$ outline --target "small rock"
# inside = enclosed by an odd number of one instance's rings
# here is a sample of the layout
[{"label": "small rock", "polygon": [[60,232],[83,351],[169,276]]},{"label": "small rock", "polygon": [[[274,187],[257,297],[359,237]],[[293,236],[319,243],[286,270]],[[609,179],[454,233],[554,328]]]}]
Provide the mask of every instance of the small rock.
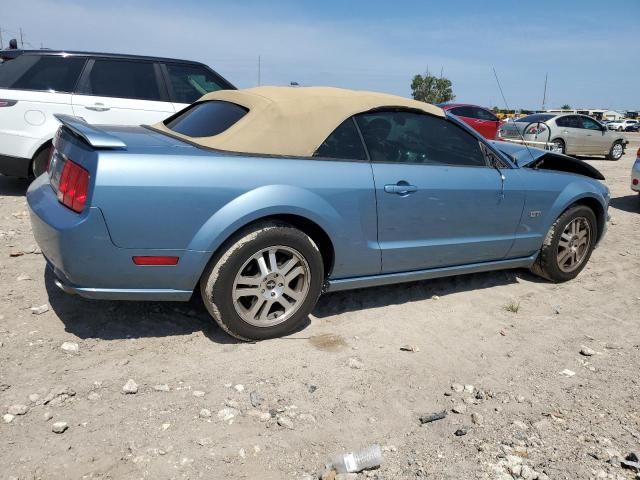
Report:
[{"label": "small rock", "polygon": [[122,388],[122,391],[126,394],[136,394],[138,391],[138,386],[134,380],[130,378]]},{"label": "small rock", "polygon": [[170,387],[166,384],[158,384],[153,387],[155,391],[162,392],[166,392],[170,391]]},{"label": "small rock", "polygon": [[466,411],[466,406],[463,404],[457,404],[452,408],[452,412],[459,414],[464,414]]},{"label": "small rock", "polygon": [[210,418],[212,415],[210,410],[205,408],[202,408],[199,413],[199,417],[202,418]]},{"label": "small rock", "polygon": [[25,281],[32,280],[32,279],[28,274],[24,273],[22,273],[17,277],[17,281]]},{"label": "small rock", "polygon": [[420,352],[420,348],[418,346],[412,345],[405,345],[401,347],[400,348],[401,351],[414,352]]},{"label": "small rock", "polygon": [[244,391],[244,386],[240,384],[238,384],[233,387],[239,393]]},{"label": "small rock", "polygon": [[359,359],[355,357],[350,357],[348,360],[348,366],[353,369],[362,369],[364,365],[362,361]]},{"label": "small rock", "polygon": [[15,416],[7,413],[3,415],[3,419],[5,423],[10,423],[14,420]]},{"label": "small rock", "polygon": [[238,409],[240,409],[239,403],[235,400],[231,399],[227,399],[224,404],[228,407],[229,407],[240,410]]},{"label": "small rock", "polygon": [[559,373],[559,374],[567,377],[571,377],[575,375],[575,372],[571,370],[567,369],[565,369]]},{"label": "small rock", "polygon": [[459,429],[454,432],[454,435],[460,437],[458,436],[463,436],[467,434],[468,433],[468,429],[464,427]]},{"label": "small rock", "polygon": [[527,465],[522,465],[520,476],[523,480],[532,480],[536,478],[537,478],[537,474]]},{"label": "small rock", "polygon": [[430,298],[433,300],[438,300],[441,298],[437,295],[434,295]]},{"label": "small rock", "polygon": [[268,421],[271,417],[270,413],[268,412],[264,412],[257,410],[253,409],[248,411],[247,410],[246,414],[251,417],[255,417],[261,420],[262,421]]},{"label": "small rock", "polygon": [[78,353],[79,351],[79,347],[77,343],[73,342],[64,342],[61,346],[60,348],[64,351],[68,353]]},{"label": "small rock", "polygon": [[217,415],[218,419],[222,420],[223,421],[227,421],[231,420],[237,416],[238,416],[240,412],[236,409],[227,407],[220,410]]},{"label": "small rock", "polygon": [[204,397],[205,396],[205,392],[203,391],[196,390],[192,392],[193,396],[200,398]]},{"label": "small rock", "polygon": [[257,391],[254,391],[250,392],[250,402],[252,406],[257,408],[258,407],[262,404],[264,400],[261,396]]},{"label": "small rock", "polygon": [[99,400],[101,397],[99,393],[95,392],[91,392],[87,397],[88,400],[93,401]]},{"label": "small rock", "polygon": [[451,386],[451,388],[454,392],[459,393],[463,392],[464,390],[464,386],[462,385],[457,383],[453,383]]},{"label": "small rock", "polygon": [[204,437],[206,438],[202,438],[197,441],[197,444],[201,446],[205,446],[209,445],[213,442],[212,438],[208,437]]},{"label": "small rock", "polygon": [[591,356],[596,355],[597,352],[594,350],[590,348],[585,346],[581,346],[580,353],[581,355],[586,356]]},{"label": "small rock", "polygon": [[468,393],[473,393],[475,388],[473,385],[467,384],[468,385],[464,385],[464,391]]},{"label": "small rock", "polygon": [[36,393],[34,393],[29,395],[29,399],[32,403],[36,403],[40,398],[40,395]]},{"label": "small rock", "polygon": [[482,425],[484,421],[484,419],[482,415],[480,413],[474,412],[471,416],[472,423],[476,424],[477,425]]},{"label": "small rock", "polygon": [[171,424],[169,423],[163,423],[162,426],[162,430],[165,431],[169,428],[170,428]]},{"label": "small rock", "polygon": [[335,480],[357,480],[358,478],[358,474],[356,473],[339,473],[335,475]]},{"label": "small rock", "polygon": [[49,411],[46,411],[43,415],[43,419],[46,421],[48,421],[52,419],[53,418],[53,414]]},{"label": "small rock", "polygon": [[312,414],[304,413],[305,414],[301,414],[297,417],[301,420],[299,421],[310,423],[316,423],[316,419]]},{"label": "small rock", "polygon": [[486,393],[482,390],[477,390],[476,393],[475,398],[479,400],[485,400],[487,396],[486,397]]},{"label": "small rock", "polygon": [[309,393],[314,393],[317,389],[318,387],[315,385],[309,385],[308,388]]},{"label": "small rock", "polygon": [[37,307],[31,307],[30,310],[32,314],[36,315],[40,315],[45,313],[50,310],[49,309],[49,304],[45,304]]},{"label": "small rock", "polygon": [[522,403],[526,401],[524,400],[526,400],[524,396],[520,395],[519,394],[516,398],[517,403]]},{"label": "small rock", "polygon": [[524,430],[528,429],[528,427],[524,422],[517,420],[516,420],[512,422],[513,425],[522,430]]},{"label": "small rock", "polygon": [[277,423],[282,427],[290,429],[293,429],[294,427],[292,420],[289,417],[285,416],[279,416],[277,419]]},{"label": "small rock", "polygon": [[245,459],[246,457],[246,450],[245,452],[244,448],[240,448],[242,449],[239,449],[238,454],[242,459]]},{"label": "small rock", "polygon": [[20,404],[16,404],[9,407],[8,412],[11,415],[25,415],[28,411],[28,407],[25,405]]},{"label": "small rock", "polygon": [[68,428],[68,426],[67,422],[54,422],[52,426],[52,431],[57,434],[61,434],[65,432]]}]

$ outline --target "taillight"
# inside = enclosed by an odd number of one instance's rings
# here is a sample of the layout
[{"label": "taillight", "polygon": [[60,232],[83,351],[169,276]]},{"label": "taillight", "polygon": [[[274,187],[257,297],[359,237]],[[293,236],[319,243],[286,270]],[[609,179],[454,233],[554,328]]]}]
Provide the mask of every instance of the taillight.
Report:
[{"label": "taillight", "polygon": [[632,184],[635,186],[637,186],[639,184],[639,180],[635,178],[632,180]]},{"label": "taillight", "polygon": [[74,211],[79,213],[83,211],[86,201],[89,182],[89,172],[72,161],[66,158],[58,187],[57,198],[62,204]]},{"label": "taillight", "polygon": [[5,107],[9,107],[14,106],[17,102],[17,100],[1,99],[0,100],[0,108]]},{"label": "taillight", "polygon": [[546,131],[547,129],[545,125],[541,124],[536,124],[538,125],[533,125],[528,128],[525,133],[528,134],[533,134],[537,135]]},{"label": "taillight", "polygon": [[134,264],[140,266],[174,266],[178,264],[179,257],[175,256],[133,256],[132,259]]}]

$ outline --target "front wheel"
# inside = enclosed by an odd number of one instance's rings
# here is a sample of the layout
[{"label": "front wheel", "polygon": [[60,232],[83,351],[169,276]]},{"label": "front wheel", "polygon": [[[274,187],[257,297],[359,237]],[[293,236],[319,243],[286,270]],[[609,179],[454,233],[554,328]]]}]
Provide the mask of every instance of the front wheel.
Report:
[{"label": "front wheel", "polygon": [[203,275],[200,285],[202,298],[206,308],[223,330],[241,340],[260,340],[278,337],[292,333],[307,319],[319,296],[324,282],[324,268],[321,254],[317,246],[309,236],[288,224],[280,222],[267,222],[246,229],[235,236],[226,244],[226,248],[213,259]]},{"label": "front wheel", "polygon": [[610,160],[614,160],[616,161],[620,159],[623,155],[624,153],[624,148],[622,142],[618,141],[617,141],[613,143],[613,144],[608,155],[607,156]]},{"label": "front wheel", "polygon": [[597,237],[597,224],[594,212],[589,207],[578,205],[568,209],[557,219],[548,232],[536,261],[532,267],[532,272],[554,282],[564,282],[575,278],[586,265],[594,248]]}]

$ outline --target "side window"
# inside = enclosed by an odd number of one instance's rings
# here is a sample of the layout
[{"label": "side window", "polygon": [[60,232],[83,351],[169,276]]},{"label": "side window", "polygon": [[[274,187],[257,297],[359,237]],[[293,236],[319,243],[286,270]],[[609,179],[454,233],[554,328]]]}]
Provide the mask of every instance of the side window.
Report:
[{"label": "side window", "polygon": [[601,130],[601,125],[592,119],[587,117],[580,117],[582,121],[582,128],[586,129],[595,130]]},{"label": "side window", "polygon": [[470,118],[476,118],[474,115],[473,109],[469,107],[463,106],[459,107],[455,107],[450,110],[454,115],[459,116]]},{"label": "side window", "polygon": [[23,55],[3,64],[0,70],[0,88],[10,88],[28,90],[64,92],[72,92],[74,88],[86,59],[81,57],[75,57]]},{"label": "side window", "polygon": [[173,91],[173,100],[178,103],[193,103],[205,94],[225,88],[214,76],[210,71],[202,67],[196,65],[178,64],[165,64],[169,75],[170,85]]},{"label": "side window", "polygon": [[158,101],[162,101],[153,62],[142,62],[106,59],[97,58],[94,62],[87,78],[83,81],[78,93],[99,96]]},{"label": "side window", "polygon": [[357,115],[357,123],[362,133],[372,161],[377,162],[386,162],[465,166],[488,166],[477,139],[451,121],[431,115],[406,111],[376,111]]},{"label": "side window", "polygon": [[366,160],[366,153],[359,134],[357,130],[352,117],[351,117],[338,126],[320,146],[314,154],[314,157],[323,157],[345,159]]},{"label": "side window", "polygon": [[497,121],[497,117],[492,113],[482,108],[474,108],[475,115],[475,119],[476,118],[489,121]]},{"label": "side window", "polygon": [[582,128],[582,123],[579,117],[575,116],[567,116],[561,117],[556,119],[556,123],[558,126],[570,128]]}]

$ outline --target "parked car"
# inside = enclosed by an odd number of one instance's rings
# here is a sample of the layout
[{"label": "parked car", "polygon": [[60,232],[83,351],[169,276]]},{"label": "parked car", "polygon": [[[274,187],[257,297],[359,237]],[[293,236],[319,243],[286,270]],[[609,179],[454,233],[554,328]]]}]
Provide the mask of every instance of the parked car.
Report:
[{"label": "parked car", "polygon": [[629,119],[623,119],[621,120],[613,121],[608,124],[607,127],[608,129],[613,130],[620,131],[618,132],[626,131],[627,127],[635,125],[638,123],[637,120]]},{"label": "parked car", "polygon": [[432,105],[391,95],[318,87],[260,87],[246,90],[214,92],[152,127],[92,126],[77,118],[61,115],[49,173],[34,180],[27,193],[33,232],[60,289],[89,298],[132,300],[189,300],[198,287],[207,310],[225,331],[240,339],[266,339],[291,333],[303,323],[322,292],[366,287],[505,268],[530,268],[538,275],[559,283],[577,277],[606,230],[609,192],[599,171],[584,162],[547,151],[501,142],[490,142],[455,117]]},{"label": "parked car", "polygon": [[626,126],[625,131],[628,132],[636,132],[640,131],[640,122],[635,122],[637,123]]},{"label": "parked car", "polygon": [[631,171],[631,189],[639,193],[640,193],[640,147],[637,152],[637,156]]},{"label": "parked car", "polygon": [[489,110],[475,105],[463,104],[451,104],[446,103],[437,105],[450,113],[455,115],[473,128],[486,138],[492,140],[496,138],[498,130],[502,122],[498,118],[496,115]]},{"label": "parked car", "polygon": [[74,114],[91,123],[134,125],[157,122],[183,108],[209,91],[235,88],[229,82],[205,65],[190,61],[129,55],[36,50],[32,51],[6,51],[1,53],[5,61],[0,66],[0,174],[23,177],[38,175],[45,171],[52,139],[59,125],[53,114]]},{"label": "parked car", "polygon": [[609,132],[606,127],[587,115],[571,114],[536,113],[501,126],[498,135],[499,139],[521,142],[525,142],[529,145],[549,149],[554,152],[570,155],[603,155],[612,160],[619,160],[623,155],[628,142],[623,135]]}]

